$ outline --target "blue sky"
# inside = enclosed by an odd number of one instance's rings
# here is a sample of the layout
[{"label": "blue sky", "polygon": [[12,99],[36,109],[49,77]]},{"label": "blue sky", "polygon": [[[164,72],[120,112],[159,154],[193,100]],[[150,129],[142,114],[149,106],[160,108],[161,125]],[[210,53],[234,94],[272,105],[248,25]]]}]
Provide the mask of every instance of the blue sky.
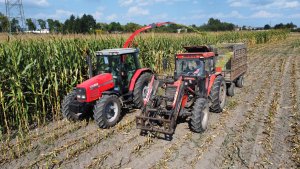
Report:
[{"label": "blue sky", "polygon": [[[170,21],[178,23],[191,25],[192,24],[201,25],[206,22],[211,17],[220,19],[222,21],[230,22],[240,26],[244,25],[251,26],[263,26],[266,24],[270,24],[273,26],[278,23],[287,23],[292,22],[300,27],[300,0],[223,0],[163,0],[106,0],[23,0],[24,11],[26,17],[39,19],[40,18],[44,19],[51,18],[63,21],[71,15],[80,16],[84,14],[89,14],[93,15],[97,22],[104,22],[108,23],[114,21],[120,22],[122,24],[130,22],[135,22],[141,24],[149,24],[155,22],[166,21]],[[5,13],[5,9],[4,0],[0,0],[1,7],[0,9],[2,13]]]}]

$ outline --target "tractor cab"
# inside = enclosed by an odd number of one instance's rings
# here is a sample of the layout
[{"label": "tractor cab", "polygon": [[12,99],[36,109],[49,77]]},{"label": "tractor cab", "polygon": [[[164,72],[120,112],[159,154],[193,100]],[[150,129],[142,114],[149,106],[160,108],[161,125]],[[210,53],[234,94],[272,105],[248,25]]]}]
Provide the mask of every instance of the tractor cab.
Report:
[{"label": "tractor cab", "polygon": [[116,49],[107,49],[99,51],[96,52],[96,60],[92,63],[91,70],[92,76],[95,75],[103,74],[104,73],[108,73],[112,74],[113,79],[115,86],[114,85],[114,90],[120,92],[120,93],[124,93],[128,92],[129,85],[130,81],[136,70],[141,69],[140,64],[138,58],[139,49],[129,48],[118,48]]},{"label": "tractor cab", "polygon": [[183,47],[185,48],[187,52],[185,53],[176,54],[175,59],[175,70],[174,75],[176,80],[180,76],[184,75],[188,76],[189,75],[204,77],[206,77],[207,74],[211,74],[215,69],[215,54],[210,47],[204,46],[192,46],[190,47]]}]

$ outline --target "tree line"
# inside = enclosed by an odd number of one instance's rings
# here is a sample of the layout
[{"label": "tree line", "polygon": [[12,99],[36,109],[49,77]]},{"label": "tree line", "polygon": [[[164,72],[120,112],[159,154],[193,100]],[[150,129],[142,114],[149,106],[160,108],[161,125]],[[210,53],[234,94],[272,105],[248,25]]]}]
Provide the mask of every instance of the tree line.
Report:
[{"label": "tree line", "polygon": [[[25,23],[29,31],[32,31],[40,29],[49,29],[50,32],[55,33],[62,33],[66,34],[71,33],[87,33],[104,32],[113,33],[128,32],[132,32],[146,25],[141,25],[136,23],[130,22],[122,26],[119,22],[103,23],[99,22],[97,23],[93,16],[85,14],[80,17],[72,15],[67,19],[63,22],[58,20],[50,19],[42,20],[44,19],[37,19],[37,20],[30,18],[26,19]],[[174,33],[181,29],[187,32],[202,31],[232,31],[236,29],[247,30],[248,28],[244,25],[241,29],[236,25],[227,22],[223,22],[218,19],[210,18],[207,23],[199,26],[193,25],[187,27],[181,26],[183,25],[172,24],[165,26],[160,27],[154,31],[159,32],[167,32]],[[268,24],[259,29],[293,29],[298,27],[292,23],[284,24],[280,23],[272,27]],[[9,32],[9,20],[4,14],[0,13],[0,32]],[[10,23],[11,25],[11,32],[18,32],[23,31],[20,25],[18,20],[12,19]]]}]

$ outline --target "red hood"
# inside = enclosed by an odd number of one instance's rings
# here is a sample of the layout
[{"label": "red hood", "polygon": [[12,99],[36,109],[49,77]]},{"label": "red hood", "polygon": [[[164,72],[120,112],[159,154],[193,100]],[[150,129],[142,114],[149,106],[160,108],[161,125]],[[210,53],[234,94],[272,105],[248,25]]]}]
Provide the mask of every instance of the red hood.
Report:
[{"label": "red hood", "polygon": [[114,84],[112,74],[108,73],[104,73],[93,77],[77,85],[77,88],[84,88],[86,91],[86,101],[84,102],[91,102],[101,97],[103,91],[106,91],[114,87]]}]

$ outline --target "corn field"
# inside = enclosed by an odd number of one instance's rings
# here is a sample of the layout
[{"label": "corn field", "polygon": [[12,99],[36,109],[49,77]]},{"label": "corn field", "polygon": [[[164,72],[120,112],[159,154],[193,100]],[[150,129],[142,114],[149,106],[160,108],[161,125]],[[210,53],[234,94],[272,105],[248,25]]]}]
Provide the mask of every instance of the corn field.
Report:
[{"label": "corn field", "polygon": [[[92,52],[108,48],[122,47],[126,39],[127,35],[113,36],[108,35],[96,36],[71,37],[66,38],[53,36],[28,39],[16,39],[9,42],[0,43],[0,129],[1,133],[12,133],[12,131],[27,131],[38,126],[43,125],[48,122],[57,120],[61,118],[60,105],[63,96],[79,83],[87,79],[87,65],[85,61],[84,52],[88,47]],[[136,38],[135,43],[140,50],[140,59],[144,67],[149,67],[157,72],[161,72],[162,67],[161,58],[168,58],[172,64],[174,53],[182,51],[182,47],[188,45],[192,45],[215,44],[225,42],[245,42],[248,46],[282,40],[287,37],[287,32],[283,31],[261,31],[259,32],[236,32],[214,33],[192,34],[158,34],[150,33],[142,35]],[[168,68],[172,71],[173,65]]]}]

